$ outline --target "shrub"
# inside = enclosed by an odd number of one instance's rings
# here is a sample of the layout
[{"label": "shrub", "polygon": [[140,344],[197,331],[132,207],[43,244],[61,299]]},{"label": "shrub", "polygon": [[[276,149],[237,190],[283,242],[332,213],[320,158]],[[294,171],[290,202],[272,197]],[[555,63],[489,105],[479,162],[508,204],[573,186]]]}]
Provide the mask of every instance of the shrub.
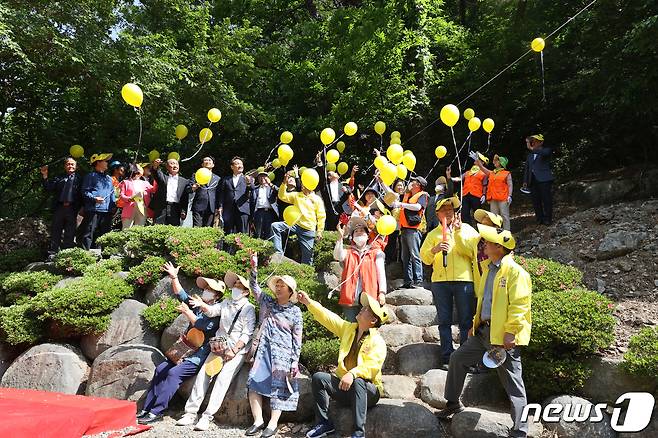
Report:
[{"label": "shrub", "polygon": [[37,318],[32,305],[29,301],[19,304],[0,308],[0,338],[11,345],[25,344],[30,345],[35,344],[43,336],[44,330],[43,324]]},{"label": "shrub", "polygon": [[0,301],[7,305],[13,304],[22,297],[29,296],[33,296],[39,293],[44,292],[52,288],[63,277],[43,271],[35,272],[18,272],[7,275],[0,283],[0,289],[2,292],[2,296],[0,296]]},{"label": "shrub", "polygon": [[330,262],[334,261],[333,253],[336,242],[338,239],[338,232],[334,231],[325,231],[323,234],[323,238],[315,241],[314,250],[314,260],[313,262],[317,270],[326,270]]},{"label": "shrub", "polygon": [[142,263],[131,268],[126,279],[127,282],[138,287],[142,287],[155,284],[163,277],[163,273],[161,269],[165,262],[165,259],[161,257],[148,256]]},{"label": "shrub", "polygon": [[519,257],[517,261],[531,276],[533,289],[533,293],[548,291],[552,291],[569,290],[581,286],[582,282],[583,274],[579,269],[553,261],[539,258],[527,258]]},{"label": "shrub", "polygon": [[303,310],[302,314],[303,320],[303,334],[305,341],[313,340],[318,339],[329,339],[334,337],[334,335],[318,322],[308,310]]},{"label": "shrub", "polygon": [[223,249],[230,253],[237,255],[239,253],[247,254],[247,248],[258,253],[260,263],[265,266],[274,252],[274,246],[270,240],[257,239],[243,233],[237,233],[224,236],[224,247]]},{"label": "shrub", "polygon": [[190,228],[174,227],[165,240],[166,254],[176,259],[183,256],[196,253],[210,249],[216,249],[218,244],[223,236],[223,230],[210,227],[200,227]]},{"label": "shrub", "polygon": [[0,255],[0,272],[14,272],[21,271],[30,263],[39,261],[43,259],[42,251],[37,248],[20,248]]},{"label": "shrub", "polygon": [[337,365],[340,343],[337,338],[327,339],[305,340],[302,345],[300,357],[300,362],[312,373],[319,371],[326,371]]},{"label": "shrub", "polygon": [[175,308],[181,303],[176,299],[169,297],[165,297],[160,299],[142,311],[142,315],[153,330],[158,331],[163,330],[171,324],[181,314]]},{"label": "shrub", "polygon": [[90,252],[80,248],[72,248],[63,250],[56,254],[54,259],[55,265],[59,270],[68,275],[82,275],[85,269],[89,266],[95,264],[97,260],[95,256]]},{"label": "shrub", "polygon": [[631,373],[654,378],[658,377],[658,327],[645,327],[636,334],[631,337],[628,351],[625,353],[623,365]]},{"label": "shrub", "polygon": [[237,266],[235,260],[229,253],[212,248],[202,250],[185,255],[177,259],[177,261],[181,268],[182,272],[191,277],[204,276],[218,279],[222,279],[228,270],[237,271]]},{"label": "shrub", "polygon": [[93,265],[88,266],[84,271],[84,275],[95,275],[93,276],[102,275],[112,275],[119,272],[123,269],[123,262],[122,258],[112,258],[103,260]]}]

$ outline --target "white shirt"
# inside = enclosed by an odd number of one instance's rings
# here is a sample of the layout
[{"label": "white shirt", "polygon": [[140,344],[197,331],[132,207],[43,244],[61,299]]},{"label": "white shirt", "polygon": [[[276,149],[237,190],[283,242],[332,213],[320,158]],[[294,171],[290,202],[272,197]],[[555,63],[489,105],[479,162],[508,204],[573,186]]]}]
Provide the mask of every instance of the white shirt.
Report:
[{"label": "white shirt", "polygon": [[238,184],[239,179],[241,175],[240,174],[238,175],[233,175],[232,177],[233,187],[236,188]]},{"label": "white shirt", "polygon": [[271,204],[268,199],[267,193],[268,189],[267,186],[262,185],[260,185],[257,192],[256,209],[260,209],[262,208],[267,209],[271,208]]},{"label": "white shirt", "polygon": [[177,192],[178,186],[178,174],[174,176],[169,175],[167,179],[167,191],[166,202],[171,203],[178,203],[179,201],[178,190]]},{"label": "white shirt", "polygon": [[[241,297],[237,302],[228,297],[221,302],[210,306],[207,316],[212,317],[220,316],[219,326],[215,336],[226,336],[229,344],[232,348],[241,340],[246,346],[249,344],[256,326],[256,317],[254,305],[250,303],[246,297]],[[237,312],[241,307],[242,309],[230,335],[231,336],[227,336],[229,330]],[[248,348],[243,348],[240,353],[246,353]]]},{"label": "white shirt", "polygon": [[329,183],[329,187],[330,191],[331,199],[332,202],[338,202],[340,199],[339,186],[339,182],[338,180],[334,180]]}]

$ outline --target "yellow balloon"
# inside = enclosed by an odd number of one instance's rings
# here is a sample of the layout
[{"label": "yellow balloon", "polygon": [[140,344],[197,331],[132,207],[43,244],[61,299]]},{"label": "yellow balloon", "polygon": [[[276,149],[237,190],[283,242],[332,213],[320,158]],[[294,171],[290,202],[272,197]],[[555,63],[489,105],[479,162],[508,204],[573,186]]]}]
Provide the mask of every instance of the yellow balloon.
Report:
[{"label": "yellow balloon", "polygon": [[195,173],[195,179],[198,184],[202,185],[206,185],[210,182],[212,177],[212,171],[206,168],[199,168]]},{"label": "yellow balloon", "polygon": [[543,38],[537,37],[531,43],[531,47],[533,51],[538,52],[542,52],[545,47],[545,42]]},{"label": "yellow balloon", "polygon": [[344,133],[349,136],[353,136],[357,132],[358,128],[357,124],[354,122],[349,122],[345,125],[344,129]]},{"label": "yellow balloon", "polygon": [[447,150],[445,146],[438,146],[435,150],[435,154],[438,160],[442,158],[447,154]]},{"label": "yellow balloon", "polygon": [[293,135],[292,133],[288,131],[284,131],[280,136],[280,142],[284,144],[289,144],[293,139]]},{"label": "yellow balloon", "polygon": [[180,154],[177,152],[173,151],[168,154],[168,159],[174,159],[178,161],[179,159],[180,161]]},{"label": "yellow balloon", "polygon": [[272,183],[273,180],[274,182],[274,180],[276,176],[274,172],[270,172],[268,173],[268,177]]},{"label": "yellow balloon", "polygon": [[398,131],[393,131],[390,136],[392,138],[390,139],[396,138],[400,139],[401,137],[401,133]]},{"label": "yellow balloon", "polygon": [[397,144],[400,145],[402,144],[401,139],[397,137],[395,137],[390,139],[389,145]]},{"label": "yellow balloon", "polygon": [[403,164],[408,170],[412,171],[415,169],[416,161],[416,157],[411,153],[412,154],[404,155],[402,159]]},{"label": "yellow balloon", "polygon": [[410,150],[404,150],[403,157],[410,154],[412,154],[414,153]]},{"label": "yellow balloon", "polygon": [[298,207],[294,205],[289,205],[291,206],[286,207],[283,213],[283,217],[286,224],[290,227],[294,226],[298,222],[301,217],[301,212]]},{"label": "yellow balloon", "polygon": [[281,166],[281,160],[279,158],[275,158],[272,162],[272,165],[274,169],[280,168]]},{"label": "yellow balloon", "polygon": [[482,126],[485,132],[490,133],[494,128],[495,124],[493,120],[491,118],[487,118],[482,122]]},{"label": "yellow balloon", "polygon": [[279,158],[280,162],[282,166],[287,166],[289,162],[289,160],[287,159]]},{"label": "yellow balloon", "polygon": [[303,186],[310,190],[315,190],[319,182],[319,175],[315,169],[307,169],[302,173],[301,178]]},{"label": "yellow balloon", "polygon": [[148,155],[149,161],[152,162],[159,158],[160,157],[160,153],[157,150],[153,149],[155,150],[151,150]]},{"label": "yellow balloon", "polygon": [[202,144],[211,140],[213,136],[213,132],[208,128],[202,128],[199,134],[199,142],[202,143]]},{"label": "yellow balloon", "polygon": [[181,140],[185,138],[188,134],[188,128],[184,125],[180,124],[175,127],[175,135],[178,140]]},{"label": "yellow balloon", "polygon": [[471,132],[475,132],[476,131],[480,128],[481,124],[481,122],[479,118],[477,117],[473,117],[469,120],[468,125],[468,127]]},{"label": "yellow balloon", "polygon": [[403,153],[404,151],[402,147],[398,144],[393,144],[388,147],[388,148],[386,152],[387,158],[393,163],[397,165],[398,164],[402,161]]},{"label": "yellow balloon", "polygon": [[329,128],[325,128],[321,133],[320,137],[323,144],[327,145],[333,142],[335,138],[335,132],[333,129]]},{"label": "yellow balloon", "polygon": [[374,129],[377,134],[381,135],[385,132],[386,128],[386,124],[382,121],[377,121],[374,126]]},{"label": "yellow balloon", "polygon": [[122,97],[126,103],[134,107],[140,107],[143,102],[143,94],[141,88],[137,85],[133,83],[127,83],[121,88],[121,93]]},{"label": "yellow balloon", "polygon": [[397,167],[397,177],[400,179],[406,179],[408,172],[406,167],[402,164],[398,164]]},{"label": "yellow balloon", "polygon": [[307,169],[307,168],[303,166],[298,169],[299,171],[299,175],[297,176],[301,177],[303,174]]},{"label": "yellow balloon", "polygon": [[340,156],[340,153],[336,150],[334,149],[330,149],[326,154],[326,159],[328,163],[335,163],[339,160]]},{"label": "yellow balloon", "polygon": [[383,236],[387,236],[391,234],[395,231],[397,227],[397,223],[394,217],[390,215],[384,215],[377,220],[376,227],[378,234]]},{"label": "yellow balloon", "polygon": [[374,161],[374,164],[377,169],[381,171],[388,163],[388,160],[383,156],[377,156]]},{"label": "yellow balloon", "polygon": [[467,108],[463,113],[465,119],[468,120],[472,119],[475,115],[475,111],[471,108]]},{"label": "yellow balloon", "polygon": [[397,176],[398,170],[397,166],[392,163],[388,163],[380,170],[381,178],[385,185],[390,186],[395,180]]},{"label": "yellow balloon", "polygon": [[345,162],[340,162],[337,166],[337,170],[340,175],[346,174],[349,169],[349,167],[347,163]]},{"label": "yellow balloon", "polygon": [[337,141],[336,147],[339,152],[342,153],[344,152],[346,145],[343,141],[339,141],[338,143]]},{"label": "yellow balloon", "polygon": [[84,155],[84,151],[83,146],[75,144],[77,145],[72,145],[69,150],[69,154],[74,158],[80,158]]},{"label": "yellow balloon", "polygon": [[458,121],[460,116],[459,109],[455,105],[451,104],[447,104],[441,109],[440,114],[440,118],[443,123],[449,127],[453,127]]},{"label": "yellow balloon", "polygon": [[285,144],[278,147],[278,156],[282,163],[285,165],[291,160],[294,155],[294,153],[292,149],[289,145]]},{"label": "yellow balloon", "polygon": [[337,170],[337,166],[336,163],[328,163],[327,166],[327,171],[331,172],[335,172]]},{"label": "yellow balloon", "polygon": [[207,116],[210,122],[215,123],[219,122],[219,119],[220,121],[222,115],[220,110],[216,108],[213,108],[208,111]]}]

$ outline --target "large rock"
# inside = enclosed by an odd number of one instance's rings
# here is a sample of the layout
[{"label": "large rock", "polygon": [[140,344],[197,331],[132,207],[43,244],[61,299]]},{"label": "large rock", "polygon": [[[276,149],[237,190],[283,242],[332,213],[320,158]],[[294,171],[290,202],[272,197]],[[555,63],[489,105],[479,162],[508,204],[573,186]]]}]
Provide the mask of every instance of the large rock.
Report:
[{"label": "large rock", "polygon": [[43,271],[48,272],[54,274],[60,274],[54,262],[34,262],[26,265],[25,271],[30,272],[34,272]]},{"label": "large rock", "polygon": [[428,370],[438,368],[441,364],[440,346],[433,344],[418,343],[404,346],[397,351],[398,361],[398,369],[400,374],[405,374],[416,375],[425,374]]},{"label": "large rock", "polygon": [[[171,280],[167,275],[161,279],[154,285],[148,288],[145,294],[145,300],[148,305],[152,304],[164,297],[174,297],[171,284]],[[194,279],[191,279],[182,275],[179,275],[179,280],[184,289],[190,294],[201,293],[201,290],[197,287]]]},{"label": "large rock", "polygon": [[415,399],[415,394],[417,387],[416,381],[412,377],[397,375],[383,375],[383,381],[384,393],[381,397],[393,399]]},{"label": "large rock", "polygon": [[[431,410],[419,403],[406,400],[390,399],[380,399],[377,405],[368,410],[365,435],[370,438],[397,438],[404,437],[431,438],[441,438],[445,436],[438,420]],[[330,416],[333,420],[338,432],[343,436],[349,436],[353,431],[353,424],[351,408],[338,405],[332,401],[330,407]]]},{"label": "large rock", "polygon": [[[436,343],[440,343],[440,336],[438,324],[433,326],[425,327],[423,329],[423,340],[426,342]],[[451,327],[452,339],[454,343],[459,344],[460,342],[460,330],[458,325],[452,325]]]},{"label": "large rock", "polygon": [[189,320],[185,316],[181,314],[175,319],[173,323],[168,326],[163,332],[160,339],[160,345],[161,351],[166,352],[179,338],[182,334],[186,333],[189,326]]},{"label": "large rock", "polygon": [[569,409],[569,413],[573,415],[576,409],[580,409],[580,413],[589,408],[589,419],[596,414],[592,403],[582,398],[573,396],[563,395],[550,398],[543,403],[544,408],[548,404],[559,404],[563,406],[563,410],[560,414],[561,421],[557,422],[544,422],[544,427],[557,433],[560,438],[579,438],[583,437],[594,438],[613,438],[617,436],[616,432],[611,429],[610,422],[610,417],[604,412],[604,417],[603,421],[597,422],[586,421],[578,422],[567,422],[561,417],[565,409]]},{"label": "large rock", "polygon": [[418,327],[407,324],[385,324],[378,330],[384,339],[388,347],[397,347],[415,343],[419,343],[423,342],[423,328]]},{"label": "large rock", "polygon": [[592,362],[593,368],[590,378],[586,381],[581,394],[595,402],[602,402],[613,403],[617,400],[619,396],[627,392],[647,392],[652,393],[656,388],[656,378],[643,378],[632,375],[626,372],[622,367],[623,358],[596,357]]},{"label": "large rock", "polygon": [[5,372],[9,367],[14,359],[18,356],[19,352],[17,348],[6,343],[0,341],[0,380]]},{"label": "large rock", "polygon": [[433,407],[441,409],[445,407],[447,402],[444,396],[446,377],[447,379],[447,371],[440,369],[433,369],[426,372],[422,377],[420,383],[420,398],[426,403]]},{"label": "large rock", "polygon": [[329,290],[337,289],[339,293],[339,286],[341,282],[340,277],[331,272],[322,272],[318,274],[318,281],[321,283],[326,285]]},{"label": "large rock", "polygon": [[613,231],[606,234],[602,240],[597,250],[597,258],[600,260],[604,260],[622,256],[638,249],[643,240],[647,238],[647,233],[643,232],[629,231]]},{"label": "large rock", "polygon": [[403,305],[396,308],[396,315],[401,322],[421,327],[425,327],[439,324],[438,323],[437,312],[435,306],[431,305]]},{"label": "large rock", "polygon": [[93,363],[86,392],[87,396],[105,397],[125,400],[138,401],[148,389],[156,367],[165,360],[164,356],[157,348],[147,345],[118,345],[108,349],[98,356]]},{"label": "large rock", "polygon": [[142,310],[148,307],[144,304],[135,300],[130,299],[122,302],[111,314],[111,321],[106,331],[101,334],[86,335],[81,340],[80,345],[84,353],[89,359],[93,360],[103,352],[109,348],[119,345],[126,344],[136,344],[149,345],[157,348],[159,343],[159,336],[148,325],[146,321],[141,315]]},{"label": "large rock", "polygon": [[287,257],[282,254],[276,253],[274,253],[271,257],[269,261],[270,264],[293,263],[298,264],[300,263],[295,260]]},{"label": "large rock", "polygon": [[398,353],[397,353],[400,347],[391,348],[393,347],[388,347],[386,357],[383,366],[383,372],[389,374],[398,374]]},{"label": "large rock", "polygon": [[[510,413],[483,409],[479,408],[468,408],[463,411],[453,416],[451,424],[451,431],[454,438],[475,438],[508,437],[513,424]],[[529,424],[528,437],[540,437],[543,432],[543,428],[540,422],[531,421]]]},{"label": "large rock", "polygon": [[387,280],[387,292],[391,292],[400,288],[404,285],[404,280],[402,279],[393,279],[391,280]]},{"label": "large rock", "polygon": [[70,345],[46,343],[32,347],[17,358],[5,372],[1,381],[1,386],[24,389],[32,389],[69,394],[78,394],[83,392],[89,373],[89,365],[80,350]]},{"label": "large rock", "polygon": [[82,278],[83,277],[66,277],[54,284],[54,288],[62,288]]},{"label": "large rock", "polygon": [[391,304],[396,306],[409,305],[432,305],[433,301],[432,294],[429,290],[417,288],[410,288],[406,289],[398,289],[386,295],[386,301]]},{"label": "large rock", "polygon": [[461,396],[462,403],[466,406],[493,406],[502,408],[506,408],[510,406],[509,398],[501,383],[496,371],[493,370],[482,374],[468,374],[466,378]]}]

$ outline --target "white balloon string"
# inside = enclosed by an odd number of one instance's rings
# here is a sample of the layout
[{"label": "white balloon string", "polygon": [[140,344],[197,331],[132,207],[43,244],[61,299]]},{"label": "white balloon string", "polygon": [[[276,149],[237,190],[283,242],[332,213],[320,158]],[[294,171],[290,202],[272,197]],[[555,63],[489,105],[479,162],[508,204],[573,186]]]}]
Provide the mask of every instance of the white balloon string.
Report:
[{"label": "white balloon string", "polygon": [[545,78],[544,62],[543,53],[543,49],[540,53],[541,72],[542,90],[543,102],[546,102],[545,81],[544,76]]},{"label": "white balloon string", "polygon": [[280,146],[283,144],[280,140],[271,150],[270,150],[268,155],[265,161],[265,165],[266,165],[271,157],[272,153]]},{"label": "white balloon string", "polygon": [[[457,159],[459,170],[459,176],[461,180],[463,174],[462,169],[461,160],[459,156],[459,151],[457,151],[457,146],[453,127],[451,127],[451,131],[453,142],[453,144],[457,153],[456,159]],[[463,190],[461,189],[463,185],[463,181],[461,181],[460,188],[460,204],[462,203],[463,199]]]},{"label": "white balloon string", "polygon": [[[209,140],[206,135],[203,136],[203,140],[199,143],[197,143],[198,148],[195,153],[191,156],[187,158],[179,160],[181,161],[179,162],[185,162],[190,160],[196,156],[197,156],[199,152],[203,149],[205,142],[209,141]],[[209,130],[213,122],[210,122],[207,127]]]}]

